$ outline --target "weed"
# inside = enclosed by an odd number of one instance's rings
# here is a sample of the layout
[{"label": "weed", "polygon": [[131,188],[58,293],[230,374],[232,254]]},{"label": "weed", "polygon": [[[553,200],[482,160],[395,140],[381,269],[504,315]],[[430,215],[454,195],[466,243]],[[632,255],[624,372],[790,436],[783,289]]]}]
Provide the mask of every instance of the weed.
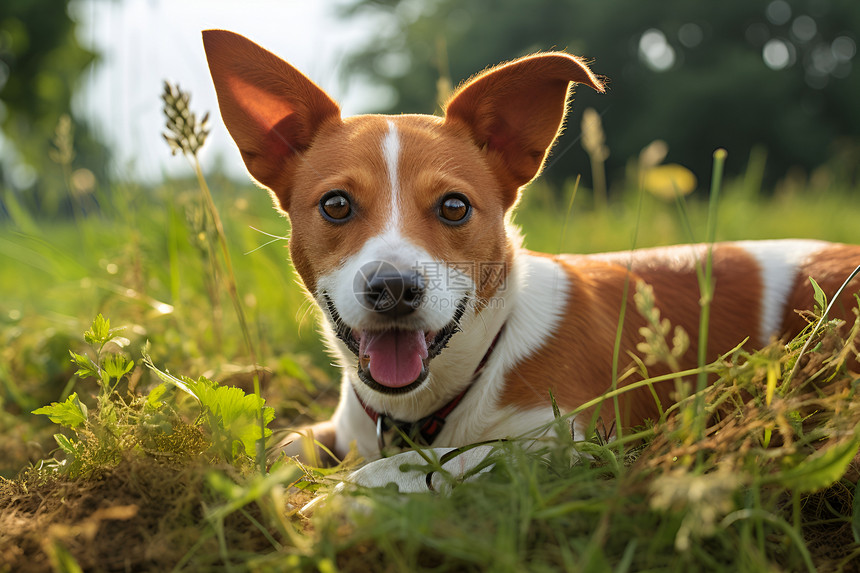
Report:
[{"label": "weed", "polygon": [[[90,475],[98,469],[115,465],[132,451],[158,457],[191,458],[208,451],[213,461],[241,465],[241,459],[253,456],[256,441],[261,438],[257,418],[258,412],[263,411],[265,426],[273,420],[274,412],[256,395],[247,395],[239,388],[222,386],[202,376],[196,380],[181,376],[177,377],[156,368],[148,355],[144,354],[143,363],[164,382],[143,395],[128,391],[124,398],[116,388],[134,368],[134,363],[120,351],[127,343],[102,315],[98,315],[84,337],[91,346],[96,358],[71,351],[72,360],[78,368],[76,375],[82,379],[94,378],[99,384],[96,408],[91,410],[74,392],[66,400],[33,410],[34,414],[47,415],[52,422],[72,431],[74,438],[58,433],[53,436],[66,458],[60,462],[47,462],[41,466],[43,470],[53,468],[73,478]],[[168,384],[193,396],[200,410],[192,422],[186,422],[175,404],[171,403]],[[272,433],[266,428],[264,438]]]},{"label": "weed", "polygon": [[[42,557],[31,564],[16,558],[9,561],[15,570],[38,570],[45,558],[58,567],[64,562],[74,569],[80,559],[89,568],[110,568],[111,559],[102,552],[114,551],[112,543],[99,543],[94,550],[88,549],[108,526],[114,529],[115,536],[138,536],[146,529],[171,538],[189,539],[183,528],[202,518],[208,527],[194,536],[193,550],[170,543],[163,549],[171,563],[201,563],[197,552],[210,543],[224,544],[225,539],[250,535],[265,547],[284,547],[275,537],[296,543],[295,529],[285,516],[282,484],[295,482],[304,475],[294,464],[284,464],[267,476],[255,472],[253,458],[256,443],[260,438],[257,414],[262,410],[266,426],[275,415],[260,399],[233,387],[225,387],[203,377],[193,380],[156,369],[147,353],[142,362],[163,381],[145,393],[135,392],[129,374],[135,373],[135,363],[124,354],[128,341],[99,314],[84,335],[92,353],[71,353],[80,380],[95,379],[99,385],[94,407],[88,407],[75,391],[65,400],[34,410],[34,414],[45,415],[72,435],[57,433],[54,437],[64,457],[46,460],[26,470],[16,481],[0,480],[0,525],[9,532],[10,520],[16,520],[15,534],[0,535],[0,554],[8,553],[11,547],[40,547]],[[119,563],[162,564],[161,556],[148,555],[146,551],[117,552],[126,558]],[[182,392],[194,398],[194,408],[181,399]],[[37,533],[46,527],[49,535],[40,542]],[[233,559],[222,550],[218,557],[228,563]],[[126,382],[125,393],[117,387]]]},{"label": "weed", "polygon": [[[256,347],[252,339],[244,308],[240,299],[233,265],[223,224],[199,162],[198,153],[205,142],[209,132],[206,125],[208,121],[208,111],[199,121],[189,107],[190,95],[177,87],[173,87],[169,82],[165,82],[162,98],[164,103],[163,109],[166,117],[166,126],[171,134],[163,134],[173,153],[181,150],[192,164],[210,218],[211,218],[226,270],[226,281],[229,294],[254,368],[253,382],[255,396],[261,401],[259,372]],[[265,466],[265,445],[264,440],[266,421],[264,411],[259,409],[257,416],[259,430],[256,448],[256,459],[259,467],[262,471]]]}]

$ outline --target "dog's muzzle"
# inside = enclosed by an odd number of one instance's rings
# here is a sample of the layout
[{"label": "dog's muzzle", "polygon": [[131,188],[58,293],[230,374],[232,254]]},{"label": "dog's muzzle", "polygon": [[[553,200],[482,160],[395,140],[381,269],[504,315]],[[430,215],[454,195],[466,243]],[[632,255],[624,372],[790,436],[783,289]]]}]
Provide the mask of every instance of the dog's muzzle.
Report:
[{"label": "dog's muzzle", "polygon": [[401,321],[415,313],[426,299],[426,282],[422,274],[415,269],[401,270],[389,263],[374,262],[363,265],[355,277],[354,288],[357,302],[364,308],[386,319],[388,326],[368,329],[354,328],[344,322],[330,296],[324,292],[323,296],[337,335],[358,358],[358,377],[367,386],[381,393],[396,394],[409,392],[420,386],[427,377],[429,361],[439,355],[459,328],[459,323],[466,309],[468,294],[459,300],[451,321],[440,330],[420,330],[402,325]]}]

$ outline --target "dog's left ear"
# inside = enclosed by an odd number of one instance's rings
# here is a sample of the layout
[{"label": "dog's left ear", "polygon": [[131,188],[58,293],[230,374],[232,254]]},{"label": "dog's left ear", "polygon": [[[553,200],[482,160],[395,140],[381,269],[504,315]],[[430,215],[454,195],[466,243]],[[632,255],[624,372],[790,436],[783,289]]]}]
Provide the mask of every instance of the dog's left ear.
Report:
[{"label": "dog's left ear", "polygon": [[533,55],[485,71],[467,82],[455,92],[445,109],[445,124],[465,124],[476,144],[486,151],[488,160],[512,205],[515,201],[518,189],[530,181],[540,172],[547,154],[558,134],[566,112],[570,82],[583,83],[602,93],[604,89],[603,84],[580,59],[562,52],[553,52]]}]

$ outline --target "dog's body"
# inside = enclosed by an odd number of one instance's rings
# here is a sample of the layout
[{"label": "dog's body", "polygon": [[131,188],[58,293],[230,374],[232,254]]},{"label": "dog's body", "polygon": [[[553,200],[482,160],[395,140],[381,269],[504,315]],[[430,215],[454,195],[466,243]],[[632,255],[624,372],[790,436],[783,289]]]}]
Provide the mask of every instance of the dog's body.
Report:
[{"label": "dog's body", "polygon": [[[443,448],[521,435],[553,419],[550,390],[562,411],[570,411],[605,393],[636,355],[645,321],[632,302],[638,281],[651,285],[662,317],[689,333],[692,344],[680,359],[680,368],[696,366],[700,307],[696,267],[708,258],[709,247],[692,245],[588,256],[547,255],[525,251],[507,217],[524,185],[538,174],[563,121],[570,82],[584,83],[601,92],[602,84],[580,60],[563,53],[538,54],[485,72],[458,90],[447,105],[445,118],[417,115],[340,117],[338,106],[324,92],[286,63],[240,36],[225,31],[207,31],[204,41],[223,117],[253,177],[271,190],[279,208],[290,215],[292,262],[323,314],[326,337],[344,372],[341,399],[332,420],[312,427],[314,438],[337,456],[345,456],[353,442],[365,458],[379,458],[381,445],[396,441],[395,423],[419,443]],[[793,311],[813,306],[812,275],[830,297],[860,260],[860,247],[806,240],[720,243],[712,247],[715,292],[710,311],[709,360],[746,340],[752,348],[800,331],[806,323]],[[648,388],[621,394],[621,425],[634,425],[657,416],[656,402]],[[670,384],[654,386],[663,404],[669,402]],[[591,417],[582,415],[571,426],[580,435]],[[599,413],[609,428],[615,412],[606,406]],[[620,346],[616,351],[616,333],[625,303]],[[290,455],[301,453],[297,443],[283,445]],[[847,319],[851,303],[840,306],[837,315]],[[623,384],[642,378],[634,373]]]}]

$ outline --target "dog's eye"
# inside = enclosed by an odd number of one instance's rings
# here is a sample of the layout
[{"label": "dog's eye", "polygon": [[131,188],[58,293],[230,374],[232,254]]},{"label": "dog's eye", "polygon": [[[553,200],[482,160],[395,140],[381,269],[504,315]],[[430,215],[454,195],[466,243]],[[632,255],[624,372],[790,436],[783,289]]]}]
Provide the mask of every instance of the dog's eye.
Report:
[{"label": "dog's eye", "polygon": [[349,195],[344,190],[333,190],[328,192],[320,199],[319,206],[320,212],[325,219],[334,223],[342,223],[350,219],[353,213]]},{"label": "dog's eye", "polygon": [[462,193],[449,193],[443,197],[439,204],[438,211],[438,216],[442,222],[451,225],[457,225],[465,223],[469,218],[472,212],[472,208],[467,198]]}]

